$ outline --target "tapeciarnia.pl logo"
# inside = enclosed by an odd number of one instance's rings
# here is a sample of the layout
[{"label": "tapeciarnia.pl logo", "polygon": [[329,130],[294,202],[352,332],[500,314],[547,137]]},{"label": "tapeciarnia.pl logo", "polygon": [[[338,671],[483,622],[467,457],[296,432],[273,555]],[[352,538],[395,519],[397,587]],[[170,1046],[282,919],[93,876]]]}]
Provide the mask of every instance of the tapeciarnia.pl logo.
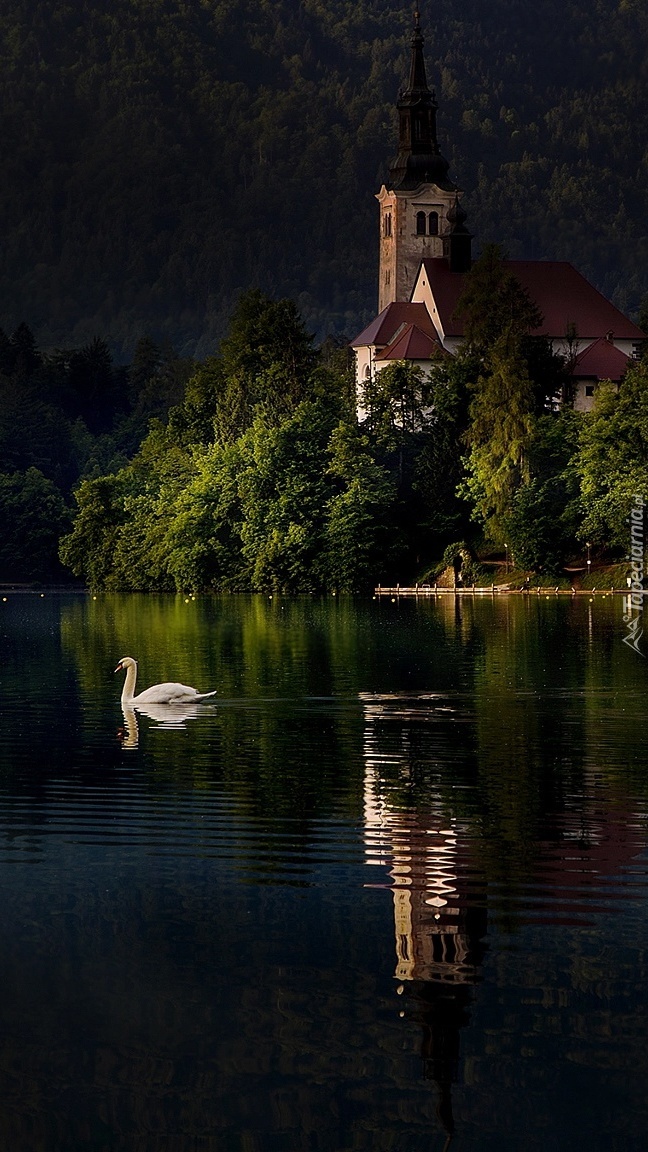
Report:
[{"label": "tapeciarnia.pl logo", "polygon": [[627,634],[622,641],[640,655],[644,655],[640,648],[640,641],[643,634],[644,564],[644,500],[642,495],[635,495],[633,506],[630,513],[630,563],[629,592],[626,602],[626,609],[623,619],[627,626]]}]

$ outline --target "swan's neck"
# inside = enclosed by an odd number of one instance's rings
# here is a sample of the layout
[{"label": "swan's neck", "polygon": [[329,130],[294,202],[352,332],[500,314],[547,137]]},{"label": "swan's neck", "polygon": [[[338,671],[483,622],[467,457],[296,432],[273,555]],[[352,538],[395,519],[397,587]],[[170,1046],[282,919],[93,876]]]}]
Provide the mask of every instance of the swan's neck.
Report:
[{"label": "swan's neck", "polygon": [[122,703],[132,700],[134,696],[137,674],[137,667],[134,663],[127,667],[125,681],[121,697]]}]

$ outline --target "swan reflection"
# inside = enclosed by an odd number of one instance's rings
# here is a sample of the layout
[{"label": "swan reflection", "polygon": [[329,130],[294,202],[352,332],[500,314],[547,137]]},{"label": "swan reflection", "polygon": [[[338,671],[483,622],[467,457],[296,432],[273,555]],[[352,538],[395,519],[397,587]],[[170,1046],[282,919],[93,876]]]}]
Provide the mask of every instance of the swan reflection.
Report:
[{"label": "swan reflection", "polygon": [[117,732],[117,736],[121,744],[123,749],[136,749],[138,746],[139,736],[137,720],[134,710],[131,708],[123,708],[124,722],[124,726],[119,728]]},{"label": "swan reflection", "polygon": [[118,734],[124,749],[134,749],[138,747],[139,737],[138,713],[155,722],[155,728],[166,730],[185,730],[186,722],[213,710],[203,704],[196,703],[170,704],[149,702],[144,705],[123,707],[124,727],[120,729]]}]

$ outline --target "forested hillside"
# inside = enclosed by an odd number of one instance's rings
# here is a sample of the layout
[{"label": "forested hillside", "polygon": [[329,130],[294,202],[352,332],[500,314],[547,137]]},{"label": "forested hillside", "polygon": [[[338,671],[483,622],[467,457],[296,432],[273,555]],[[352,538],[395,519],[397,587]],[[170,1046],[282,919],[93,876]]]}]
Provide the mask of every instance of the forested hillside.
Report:
[{"label": "forested hillside", "polygon": [[[129,359],[139,336],[172,341],[182,355],[208,354],[223,334],[237,294],[251,286],[296,300],[310,330],[354,333],[375,309],[377,191],[395,145],[394,103],[407,71],[411,10],[395,0],[110,0],[4,0],[0,10],[0,117],[3,159],[0,199],[0,327],[12,332],[25,319],[43,347],[107,338],[118,355]],[[648,12],[637,0],[543,0],[531,7],[524,0],[436,1],[422,10],[429,78],[438,88],[440,139],[454,177],[464,189],[477,248],[496,239],[513,255],[570,259],[625,311],[634,312],[647,289],[648,123]]]}]

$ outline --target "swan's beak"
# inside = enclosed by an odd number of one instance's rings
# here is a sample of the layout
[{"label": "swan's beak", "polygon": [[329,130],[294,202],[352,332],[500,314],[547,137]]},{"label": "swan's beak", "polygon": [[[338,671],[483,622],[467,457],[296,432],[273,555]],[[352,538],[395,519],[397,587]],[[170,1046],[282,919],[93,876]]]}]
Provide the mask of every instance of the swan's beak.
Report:
[{"label": "swan's beak", "polygon": [[123,666],[120,662],[114,670],[114,674],[115,673],[123,669]]}]

